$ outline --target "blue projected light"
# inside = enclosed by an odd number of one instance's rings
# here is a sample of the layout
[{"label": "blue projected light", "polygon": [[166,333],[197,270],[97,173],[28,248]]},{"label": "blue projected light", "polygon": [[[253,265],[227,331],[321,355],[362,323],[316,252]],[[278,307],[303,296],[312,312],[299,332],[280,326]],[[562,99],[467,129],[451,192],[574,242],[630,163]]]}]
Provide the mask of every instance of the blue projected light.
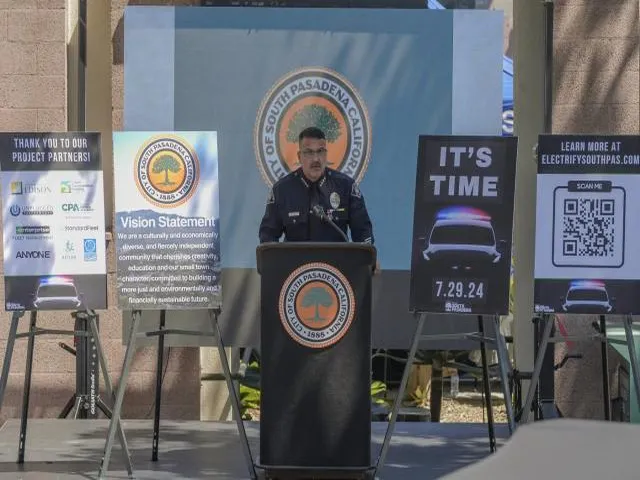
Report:
[{"label": "blue projected light", "polygon": [[492,217],[482,210],[472,207],[454,206],[456,207],[446,207],[438,212],[436,218],[438,220],[477,220],[490,221]]}]

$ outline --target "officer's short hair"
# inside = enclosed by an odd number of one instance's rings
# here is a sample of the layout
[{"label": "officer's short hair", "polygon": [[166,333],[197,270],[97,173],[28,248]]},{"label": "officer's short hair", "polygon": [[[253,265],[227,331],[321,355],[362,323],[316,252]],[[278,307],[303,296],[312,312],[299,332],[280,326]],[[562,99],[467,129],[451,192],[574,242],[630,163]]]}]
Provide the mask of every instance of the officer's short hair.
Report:
[{"label": "officer's short hair", "polygon": [[314,127],[307,127],[301,131],[299,135],[298,140],[300,142],[305,138],[311,138],[315,139],[322,140],[326,139],[324,132],[320,128]]}]

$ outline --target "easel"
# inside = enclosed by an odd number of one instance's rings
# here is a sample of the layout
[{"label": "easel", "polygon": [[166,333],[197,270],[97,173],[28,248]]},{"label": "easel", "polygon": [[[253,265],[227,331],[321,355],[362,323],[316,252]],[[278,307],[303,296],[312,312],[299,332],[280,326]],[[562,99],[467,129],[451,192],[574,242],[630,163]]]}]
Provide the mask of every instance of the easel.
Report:
[{"label": "easel", "polygon": [[[198,331],[175,329],[166,329],[164,325],[166,313],[161,312],[159,329],[155,331],[138,332],[139,326],[142,316],[142,310],[133,310],[128,342],[121,374],[121,379],[119,383],[115,399],[115,403],[106,441],[105,448],[99,472],[99,479],[105,478],[107,474],[117,425],[120,425],[120,416],[129,373],[136,348],[136,338],[158,336],[159,342],[158,362],[159,368],[157,372],[161,372],[162,360],[162,352],[164,345],[163,336],[170,334],[204,336],[211,336],[215,337],[224,375],[231,398],[232,411],[235,417],[243,451],[251,479],[257,479],[255,467],[241,414],[239,399],[234,387],[218,321],[221,310],[218,308],[209,310],[212,328],[212,334]],[[159,434],[160,392],[161,378],[156,377],[156,397],[153,445],[154,449],[153,460],[157,461],[157,450]]]},{"label": "easel", "polygon": [[[64,344],[59,344],[63,349],[76,357],[76,390],[63,409],[58,418],[62,419],[67,418],[72,409],[74,409],[74,419],[97,418],[97,409],[100,409],[107,418],[111,418],[111,412],[101,399],[99,393],[99,367],[96,357],[97,348],[93,336],[88,334],[80,337],[76,342],[76,350]],[[89,332],[89,328],[87,316],[83,314],[79,315],[75,312],[71,315],[75,317],[75,331]],[[96,315],[96,326],[100,317]]]},{"label": "easel", "polygon": [[[552,328],[554,321],[550,319],[550,315],[546,314],[541,317],[544,328],[530,383],[520,419],[520,423],[527,423],[536,391],[545,354],[549,343],[562,343],[572,340],[596,340],[604,343],[603,348],[606,348],[606,343],[609,342],[623,345],[627,345],[629,356],[638,402],[640,402],[640,371],[636,353],[632,327],[633,323],[633,319],[632,315],[625,315],[623,321],[625,332],[625,340],[608,339],[606,333],[605,316],[600,316],[600,333],[596,333],[586,336],[578,336],[556,337],[551,335]],[[603,374],[603,388],[606,380],[606,388],[604,388],[604,393],[608,398],[608,362],[606,359],[606,352],[603,352],[603,369],[607,369]],[[610,417],[609,399],[605,397],[605,417]]]},{"label": "easel", "polygon": [[[100,366],[102,368],[107,396],[113,398],[113,390],[97,327],[95,312],[89,310],[75,312],[71,315],[89,323],[90,333],[86,329],[73,331],[65,330],[43,329],[36,326],[38,312],[33,309],[30,313],[30,327],[28,332],[17,334],[19,319],[24,315],[24,311],[13,312],[0,381],[0,409],[3,402],[16,338],[28,337],[27,357],[25,374],[18,457],[17,464],[23,464],[25,454],[27,425],[35,336],[45,334],[70,335],[93,338]],[[129,450],[120,420],[113,427],[117,427],[119,439],[123,450],[125,463],[128,473],[132,476],[132,465]],[[81,395],[73,399],[78,409],[84,400]],[[97,405],[102,403],[97,391],[95,397]]]},{"label": "easel", "polygon": [[462,339],[478,341],[480,344],[483,375],[483,388],[487,407],[488,429],[490,448],[492,454],[496,449],[496,444],[489,377],[488,361],[486,351],[486,343],[495,344],[497,352],[499,370],[504,397],[510,435],[514,432],[516,426],[509,385],[509,373],[510,366],[505,339],[500,330],[500,319],[498,315],[492,316],[496,335],[496,339],[485,337],[483,315],[478,315],[478,332],[462,334],[422,335],[423,327],[428,313],[416,313],[419,318],[410,349],[408,358],[403,372],[398,395],[395,399],[382,447],[376,465],[375,475],[384,464],[400,407],[408,380],[409,375],[420,341],[429,340],[447,340]]}]

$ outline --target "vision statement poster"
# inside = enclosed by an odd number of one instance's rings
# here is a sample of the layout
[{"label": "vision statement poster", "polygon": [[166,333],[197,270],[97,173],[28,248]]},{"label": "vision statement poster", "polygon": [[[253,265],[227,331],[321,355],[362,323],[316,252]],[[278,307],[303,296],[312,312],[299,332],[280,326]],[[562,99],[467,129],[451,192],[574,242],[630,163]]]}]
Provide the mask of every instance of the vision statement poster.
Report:
[{"label": "vision statement poster", "polygon": [[106,255],[103,179],[99,133],[72,132],[48,133],[20,133],[0,133],[0,163],[2,183],[4,262],[5,285],[5,309],[9,311],[30,310],[66,310],[103,309],[107,307]]},{"label": "vision statement poster", "polygon": [[414,312],[488,314],[508,314],[512,239],[514,191],[517,147],[517,137],[477,136],[420,136],[419,142],[414,211],[413,238],[410,290],[410,310]]},{"label": "vision statement poster", "polygon": [[218,166],[217,132],[115,132],[114,138],[117,280],[119,306],[123,309],[206,309],[219,307],[221,303]]},{"label": "vision statement poster", "polygon": [[637,247],[640,224],[638,209],[640,202],[640,136],[607,136],[543,135],[539,137],[538,158],[534,309],[539,313],[636,314],[640,313],[640,251]]}]

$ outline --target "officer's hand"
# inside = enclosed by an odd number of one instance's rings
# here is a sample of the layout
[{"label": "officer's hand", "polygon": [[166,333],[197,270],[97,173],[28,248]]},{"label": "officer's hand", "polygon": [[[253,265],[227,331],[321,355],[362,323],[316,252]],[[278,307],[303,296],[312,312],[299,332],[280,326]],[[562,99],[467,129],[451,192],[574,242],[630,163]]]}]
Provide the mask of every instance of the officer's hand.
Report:
[{"label": "officer's hand", "polygon": [[374,268],[373,273],[374,275],[378,275],[380,272],[380,265],[379,260],[376,259],[376,264]]}]

